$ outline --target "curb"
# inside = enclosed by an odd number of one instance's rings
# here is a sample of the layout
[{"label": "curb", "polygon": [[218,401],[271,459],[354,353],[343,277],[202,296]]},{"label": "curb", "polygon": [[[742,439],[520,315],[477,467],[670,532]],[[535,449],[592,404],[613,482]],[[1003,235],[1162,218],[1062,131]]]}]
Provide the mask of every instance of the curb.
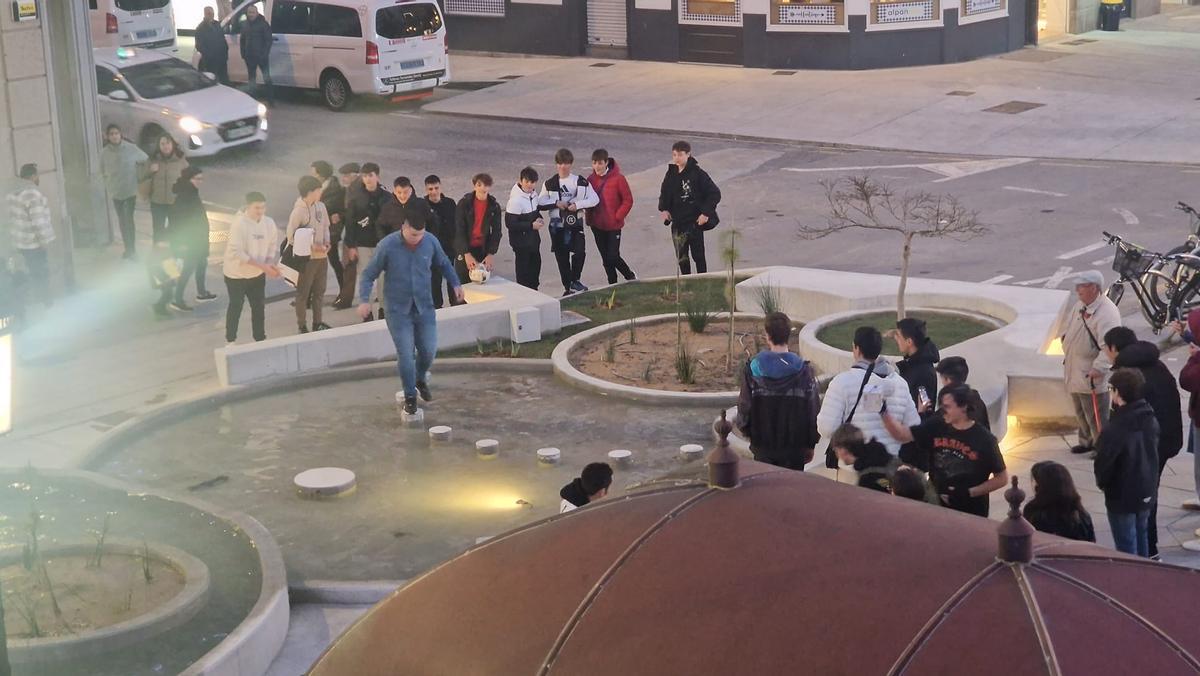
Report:
[{"label": "curb", "polygon": [[408,584],[408,580],[339,581],[329,580],[310,580],[303,583],[289,587],[289,594],[292,604],[344,605],[373,605],[387,598]]}]

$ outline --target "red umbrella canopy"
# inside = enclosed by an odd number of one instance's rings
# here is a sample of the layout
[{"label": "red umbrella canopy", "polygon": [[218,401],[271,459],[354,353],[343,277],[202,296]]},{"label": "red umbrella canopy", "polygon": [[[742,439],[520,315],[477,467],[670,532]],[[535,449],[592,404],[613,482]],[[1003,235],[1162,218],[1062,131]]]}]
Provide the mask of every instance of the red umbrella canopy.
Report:
[{"label": "red umbrella canopy", "polygon": [[743,462],[741,485],[727,491],[698,483],[649,489],[555,517],[486,542],[419,578],[376,607],[332,645],[310,672],[315,676],[406,674],[466,676],[476,674],[660,675],[667,674],[970,674],[974,676],[1025,674],[1198,674],[1200,650],[1200,573],[1042,534],[1033,535],[1034,558],[1028,564],[997,559],[997,522],[796,472]]}]

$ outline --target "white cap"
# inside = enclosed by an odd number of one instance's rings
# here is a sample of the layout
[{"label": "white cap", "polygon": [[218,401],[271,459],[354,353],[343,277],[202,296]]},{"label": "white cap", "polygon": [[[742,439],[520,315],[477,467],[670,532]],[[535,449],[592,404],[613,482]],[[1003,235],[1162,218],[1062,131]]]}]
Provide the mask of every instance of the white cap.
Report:
[{"label": "white cap", "polygon": [[1097,270],[1086,270],[1078,273],[1072,278],[1073,285],[1090,284],[1094,284],[1102,288],[1105,282],[1103,274]]}]

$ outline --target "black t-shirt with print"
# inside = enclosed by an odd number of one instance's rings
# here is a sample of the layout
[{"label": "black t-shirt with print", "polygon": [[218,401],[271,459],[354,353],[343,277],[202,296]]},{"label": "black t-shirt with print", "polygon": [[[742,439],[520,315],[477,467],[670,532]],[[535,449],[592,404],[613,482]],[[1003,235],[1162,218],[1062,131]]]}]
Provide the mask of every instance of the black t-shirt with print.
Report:
[{"label": "black t-shirt with print", "polygon": [[915,442],[929,453],[929,471],[930,481],[940,495],[946,495],[948,487],[953,486],[957,489],[951,494],[949,508],[988,517],[989,496],[968,497],[968,489],[986,481],[993,475],[1004,471],[1006,467],[995,437],[977,423],[964,430],[955,429],[939,416],[935,416],[911,429]]}]

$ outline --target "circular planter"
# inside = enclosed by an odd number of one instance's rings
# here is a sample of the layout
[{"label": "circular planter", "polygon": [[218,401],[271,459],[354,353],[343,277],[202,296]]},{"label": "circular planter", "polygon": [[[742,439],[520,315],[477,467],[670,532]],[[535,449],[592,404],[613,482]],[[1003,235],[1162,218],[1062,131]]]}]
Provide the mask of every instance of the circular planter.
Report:
[{"label": "circular planter", "polygon": [[[139,616],[110,626],[61,637],[20,639],[11,637],[8,641],[9,660],[15,664],[40,663],[91,656],[129,646],[181,625],[191,619],[207,601],[210,583],[209,570],[203,562],[188,553],[167,545],[147,543],[151,558],[178,571],[185,580],[184,588],[170,600]],[[68,556],[91,556],[96,544],[81,542],[56,545],[42,549],[40,555],[45,558]],[[110,540],[105,542],[105,552],[109,555],[142,556],[143,543],[125,540]],[[9,548],[0,554],[0,567],[21,564],[21,549]]]},{"label": "circular planter", "polygon": [[[605,324],[569,337],[558,344],[551,355],[554,371],[563,380],[575,386],[601,394],[652,404],[711,406],[725,407],[736,402],[738,390],[712,392],[677,392],[624,384],[598,378],[582,372],[571,363],[570,356],[576,350],[588,344],[602,340],[611,334],[628,332],[629,320]],[[675,321],[677,315],[671,313],[634,318],[634,322],[637,327]],[[763,315],[739,312],[734,317],[740,319],[761,319]],[[728,318],[728,313],[714,313],[714,322]]]}]

